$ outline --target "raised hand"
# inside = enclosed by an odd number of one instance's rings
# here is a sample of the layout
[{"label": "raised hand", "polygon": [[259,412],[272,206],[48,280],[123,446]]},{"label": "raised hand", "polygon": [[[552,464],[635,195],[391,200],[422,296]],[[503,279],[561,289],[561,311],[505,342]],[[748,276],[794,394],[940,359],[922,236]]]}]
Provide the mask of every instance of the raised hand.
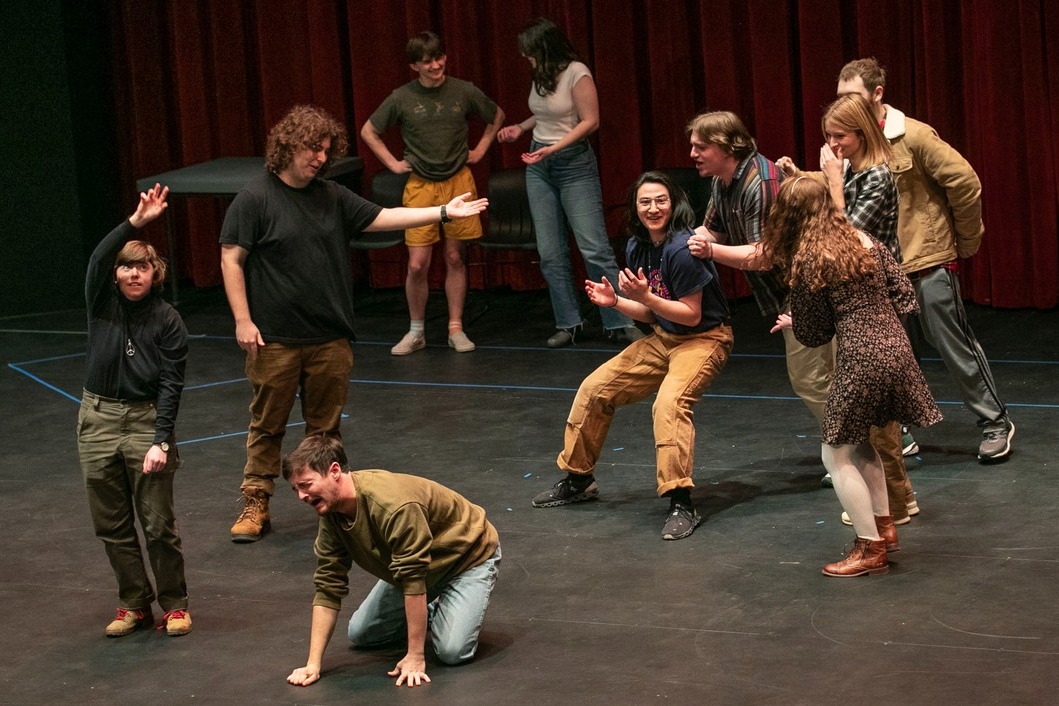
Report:
[{"label": "raised hand", "polygon": [[136,210],[129,219],[130,223],[137,228],[141,228],[157,218],[165,211],[168,205],[166,200],[169,192],[168,186],[164,187],[157,183],[153,187],[145,192],[141,192]]}]

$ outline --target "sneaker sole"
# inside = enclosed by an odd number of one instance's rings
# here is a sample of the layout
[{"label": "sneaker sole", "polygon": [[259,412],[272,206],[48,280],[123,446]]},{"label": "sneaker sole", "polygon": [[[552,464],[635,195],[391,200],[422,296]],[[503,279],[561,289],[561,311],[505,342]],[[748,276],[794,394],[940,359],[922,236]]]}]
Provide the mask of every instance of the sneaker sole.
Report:
[{"label": "sneaker sole", "polygon": [[476,349],[476,345],[472,343],[468,346],[458,346],[451,341],[450,340],[448,344],[450,348],[459,353],[463,353],[472,352]]},{"label": "sneaker sole", "polygon": [[840,574],[830,573],[824,570],[820,570],[822,574],[829,577],[840,578],[852,578],[867,575],[887,574],[889,570],[889,566],[882,567],[871,569],[867,569],[857,573],[849,574]]},{"label": "sneaker sole", "polygon": [[258,541],[269,531],[270,525],[265,524],[262,528],[261,532],[255,535],[247,534],[231,534],[231,541],[237,543],[250,543]]},{"label": "sneaker sole", "polygon": [[981,463],[986,464],[999,461],[1006,458],[1011,453],[1011,441],[1015,434],[1015,425],[1011,423],[1011,427],[1007,437],[1007,440],[1004,448],[999,453],[992,455],[984,455],[980,453],[978,455],[978,459]]},{"label": "sneaker sole", "polygon": [[902,455],[905,457],[910,457],[915,455],[919,453],[920,449],[919,448],[918,443],[913,443],[912,445],[906,448],[902,449]]},{"label": "sneaker sole", "polygon": [[174,631],[166,630],[167,636],[174,637],[182,636],[191,633],[191,628],[189,628],[185,630],[178,630]]},{"label": "sneaker sole", "polygon": [[588,501],[597,499],[599,494],[598,489],[597,491],[580,493],[565,499],[560,499],[544,502],[532,501],[533,507],[542,508],[554,507]]},{"label": "sneaker sole", "polygon": [[678,535],[673,535],[663,534],[663,540],[669,541],[682,539],[690,536],[701,523],[702,519],[700,515],[693,518],[693,522],[690,528],[682,534]]}]

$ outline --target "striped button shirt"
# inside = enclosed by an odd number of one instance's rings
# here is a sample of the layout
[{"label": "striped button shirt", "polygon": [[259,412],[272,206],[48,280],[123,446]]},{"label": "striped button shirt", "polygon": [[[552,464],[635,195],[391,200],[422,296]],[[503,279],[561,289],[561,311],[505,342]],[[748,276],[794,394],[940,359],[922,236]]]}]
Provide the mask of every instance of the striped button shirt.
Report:
[{"label": "striped button shirt", "polygon": [[[783,175],[774,162],[756,152],[739,163],[729,184],[718,178],[713,178],[710,201],[703,224],[723,243],[733,245],[756,243],[761,239],[763,225],[777,195]],[[771,320],[786,310],[787,286],[775,270],[761,272],[749,271],[745,273],[762,315]]]}]

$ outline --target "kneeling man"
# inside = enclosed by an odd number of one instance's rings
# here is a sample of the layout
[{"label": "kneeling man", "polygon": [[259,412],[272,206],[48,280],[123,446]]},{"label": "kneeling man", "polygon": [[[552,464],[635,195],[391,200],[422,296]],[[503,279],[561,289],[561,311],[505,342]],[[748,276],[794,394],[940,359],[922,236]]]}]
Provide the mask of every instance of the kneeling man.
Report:
[{"label": "kneeling man", "polygon": [[351,471],[340,440],[320,435],[307,437],[284,460],[282,473],[300,499],[312,506],[321,517],[314,549],[317,559],[309,656],[305,667],[296,669],[287,677],[289,683],[304,686],[319,680],[323,653],[336,625],[341,602],[348,592],[348,573],[354,562],[380,580],[354,613],[348,625],[348,636],[355,647],[376,647],[398,642],[407,635],[407,653],[388,675],[397,677],[396,684],[412,687],[430,681],[425,670],[425,643],[428,630],[439,661],[451,665],[470,660],[476,652],[479,633],[502,556],[497,533],[481,508],[450,489],[424,478],[378,470]]}]

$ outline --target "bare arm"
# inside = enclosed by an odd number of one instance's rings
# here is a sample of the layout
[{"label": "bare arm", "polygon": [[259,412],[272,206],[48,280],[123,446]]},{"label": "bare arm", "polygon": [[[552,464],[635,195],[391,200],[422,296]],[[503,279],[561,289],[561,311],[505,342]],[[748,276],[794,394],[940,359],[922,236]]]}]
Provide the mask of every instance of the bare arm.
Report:
[{"label": "bare arm", "polygon": [[222,244],[221,257],[222,277],[228,302],[236,325],[236,337],[238,345],[249,354],[251,359],[256,358],[258,347],[266,345],[257,327],[251,319],[245,285],[244,266],[248,251],[236,244]]},{"label": "bare arm", "polygon": [[597,130],[600,123],[597,92],[592,76],[586,75],[579,79],[572,89],[573,100],[580,122],[558,142],[541,148],[531,153],[524,154],[522,158],[525,163],[533,164],[550,155],[585,138]]},{"label": "bare arm", "polygon": [[771,269],[772,264],[763,257],[761,241],[753,244],[739,245],[725,245],[717,243],[708,244],[706,259],[711,259],[715,262],[740,270],[755,270],[759,271]]},{"label": "bare arm", "polygon": [[[394,208],[384,208],[370,225],[364,229],[367,231],[378,231],[399,230],[441,222],[441,208],[436,206],[419,208],[400,207]],[[464,218],[480,213],[488,206],[488,200],[484,198],[471,201],[463,200],[471,194],[467,192],[453,199],[445,207],[449,218]]]},{"label": "bare arm", "polygon": [[414,687],[431,681],[425,671],[425,643],[427,628],[427,605],[426,594],[404,595],[404,603],[407,628],[407,638],[408,648],[405,656],[388,675],[398,677],[395,685],[400,686],[404,683],[409,687]]},{"label": "bare arm", "polygon": [[498,105],[496,109],[496,114],[493,121],[487,125],[478,143],[473,150],[468,151],[468,164],[476,164],[483,159],[497,134],[506,116],[503,110]]},{"label": "bare arm", "polygon": [[320,677],[322,658],[326,647],[332,635],[337,622],[338,611],[324,606],[313,605],[309,654],[305,667],[295,669],[287,678],[288,682],[295,685],[306,686],[318,681]]},{"label": "bare arm", "polygon": [[651,320],[656,315],[685,326],[697,326],[701,320],[701,294],[698,290],[675,301],[662,298],[652,292],[642,268],[633,273],[629,268],[619,271],[619,287],[624,297],[644,307],[651,312]]},{"label": "bare arm", "polygon": [[845,213],[846,207],[843,189],[844,163],[842,156],[834,153],[828,144],[821,146],[820,155],[820,165],[830,194],[835,206],[841,213]]},{"label": "bare arm", "polygon": [[653,323],[655,319],[654,314],[645,306],[630,299],[618,296],[612,285],[606,277],[601,277],[601,281],[597,283],[590,280],[585,280],[585,291],[590,301],[597,306],[605,308],[613,308],[632,319],[646,323]]},{"label": "bare arm", "polygon": [[536,122],[535,117],[531,116],[520,123],[507,126],[498,131],[497,137],[498,141],[506,143],[516,142],[524,133],[531,132],[535,128]]},{"label": "bare arm", "polygon": [[364,124],[360,133],[362,139],[381,162],[393,173],[407,173],[411,171],[411,166],[405,159],[397,160],[383,141],[380,134],[369,119]]}]

